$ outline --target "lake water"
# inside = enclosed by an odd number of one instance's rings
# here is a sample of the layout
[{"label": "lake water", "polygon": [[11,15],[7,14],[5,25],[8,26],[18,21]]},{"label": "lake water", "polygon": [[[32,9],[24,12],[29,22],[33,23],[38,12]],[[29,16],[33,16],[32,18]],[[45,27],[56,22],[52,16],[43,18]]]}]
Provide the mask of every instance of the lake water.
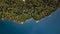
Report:
[{"label": "lake water", "polygon": [[24,24],[22,25],[14,23],[11,21],[6,20],[2,21],[0,21],[0,34],[60,34],[60,8],[56,10],[57,11],[51,14],[51,15],[40,20],[39,23],[36,23],[33,19],[28,21]]}]

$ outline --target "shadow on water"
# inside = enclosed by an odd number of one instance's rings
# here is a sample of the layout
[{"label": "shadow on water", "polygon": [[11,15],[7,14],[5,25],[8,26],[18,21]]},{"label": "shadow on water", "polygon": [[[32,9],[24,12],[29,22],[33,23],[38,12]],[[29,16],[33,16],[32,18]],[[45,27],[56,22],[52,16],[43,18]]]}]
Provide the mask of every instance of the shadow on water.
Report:
[{"label": "shadow on water", "polygon": [[28,21],[24,24],[23,25],[19,25],[15,23],[14,23],[11,21],[6,20],[2,21],[0,21],[0,34],[60,34],[59,31],[60,33],[60,9],[57,9],[55,13],[54,11],[53,15],[52,13],[51,16],[47,16],[49,17],[43,18],[43,19],[38,22],[40,23],[35,23],[35,21],[33,19],[29,21]]}]

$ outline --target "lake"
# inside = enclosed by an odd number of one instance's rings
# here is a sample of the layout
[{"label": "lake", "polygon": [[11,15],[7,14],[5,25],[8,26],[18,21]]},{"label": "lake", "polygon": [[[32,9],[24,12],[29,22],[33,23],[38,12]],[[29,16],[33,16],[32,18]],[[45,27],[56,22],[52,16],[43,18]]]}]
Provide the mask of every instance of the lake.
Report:
[{"label": "lake", "polygon": [[36,22],[36,21],[32,19],[32,20],[27,21],[25,24],[21,25],[22,24],[13,23],[13,22],[8,20],[0,21],[0,34],[60,34],[60,9],[59,7],[56,11],[49,16],[46,17],[42,19],[37,23]]}]

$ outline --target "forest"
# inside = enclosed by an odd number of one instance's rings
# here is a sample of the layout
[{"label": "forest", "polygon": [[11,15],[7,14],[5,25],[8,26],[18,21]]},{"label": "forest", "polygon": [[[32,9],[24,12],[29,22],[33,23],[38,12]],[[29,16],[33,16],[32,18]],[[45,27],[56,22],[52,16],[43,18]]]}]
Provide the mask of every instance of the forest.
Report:
[{"label": "forest", "polygon": [[49,16],[53,11],[54,13],[56,9],[60,7],[60,1],[58,0],[0,0],[0,20],[5,19],[12,20],[21,21],[19,22],[24,22],[28,19],[33,18],[35,20],[39,20],[47,16]]}]

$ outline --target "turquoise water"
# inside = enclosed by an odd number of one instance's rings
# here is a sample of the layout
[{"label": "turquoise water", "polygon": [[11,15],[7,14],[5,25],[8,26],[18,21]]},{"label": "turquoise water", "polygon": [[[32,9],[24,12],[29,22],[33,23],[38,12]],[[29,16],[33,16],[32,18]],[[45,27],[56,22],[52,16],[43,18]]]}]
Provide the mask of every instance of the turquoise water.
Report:
[{"label": "turquoise water", "polygon": [[55,13],[54,11],[53,15],[52,13],[51,16],[46,17],[40,20],[39,23],[36,23],[33,19],[29,21],[25,24],[21,25],[14,23],[11,21],[6,20],[2,21],[0,21],[0,34],[60,34],[60,9],[57,9]]}]

